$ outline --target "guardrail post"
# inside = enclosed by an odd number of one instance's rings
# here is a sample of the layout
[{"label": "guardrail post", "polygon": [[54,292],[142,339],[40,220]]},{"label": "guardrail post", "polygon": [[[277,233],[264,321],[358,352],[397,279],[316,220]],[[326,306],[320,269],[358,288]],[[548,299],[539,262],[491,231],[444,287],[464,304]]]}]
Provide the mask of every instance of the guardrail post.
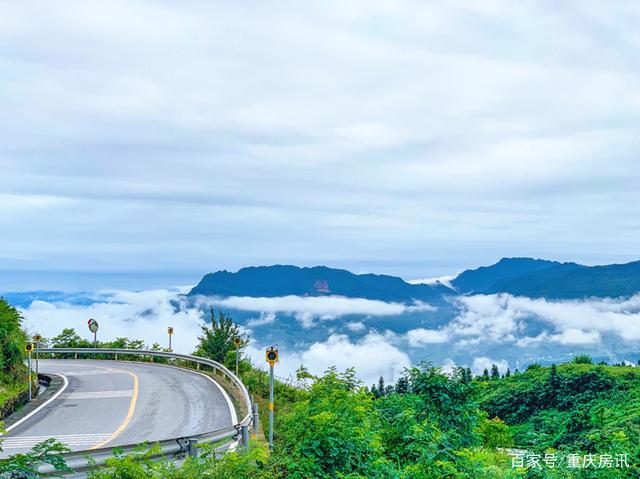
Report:
[{"label": "guardrail post", "polygon": [[74,358],[76,361],[78,358],[78,353],[75,353]]},{"label": "guardrail post", "polygon": [[115,361],[119,360],[118,359],[118,355],[116,352],[114,356],[115,356]]},{"label": "guardrail post", "polygon": [[197,445],[198,443],[198,439],[194,438],[189,438],[188,449],[188,455],[191,457],[198,457],[198,449]]},{"label": "guardrail post", "polygon": [[247,425],[242,425],[241,427],[242,443],[242,447],[245,451],[248,450],[249,446],[249,426]]},{"label": "guardrail post", "polygon": [[258,404],[254,402],[253,402],[252,406],[253,418],[253,435],[254,439],[257,439],[257,435],[259,431],[259,419]]}]

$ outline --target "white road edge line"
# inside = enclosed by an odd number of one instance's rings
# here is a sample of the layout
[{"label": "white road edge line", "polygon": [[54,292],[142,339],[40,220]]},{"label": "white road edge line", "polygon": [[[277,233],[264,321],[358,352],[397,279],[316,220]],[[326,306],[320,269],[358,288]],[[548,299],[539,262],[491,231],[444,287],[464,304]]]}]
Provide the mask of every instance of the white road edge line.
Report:
[{"label": "white road edge line", "polygon": [[[33,411],[12,425],[6,428],[5,431],[9,432],[26,421],[32,417],[53,401],[59,397],[67,388],[69,384],[68,378],[65,375],[57,373],[47,373],[56,375],[62,378],[64,382],[63,387],[58,391],[48,400]],[[0,433],[0,436],[4,435]]]},{"label": "white road edge line", "polygon": [[182,369],[199,375],[200,375],[206,378],[216,385],[222,394],[228,406],[229,410],[231,414],[232,424],[234,425],[238,424],[238,419],[237,414],[229,395],[219,383],[215,379],[208,375],[201,372],[191,371],[187,369]]},{"label": "white road edge line", "polygon": [[[167,364],[155,364],[158,366],[167,367],[203,376],[215,384],[216,386],[221,392],[228,406],[231,416],[232,422],[234,426],[238,424],[238,419],[237,414],[229,395],[219,383],[215,379],[208,375],[201,372],[185,368],[181,368],[173,365]],[[229,449],[231,452],[235,452],[239,444],[239,439],[229,445]]]},{"label": "white road edge line", "polygon": [[[194,371],[190,371],[203,376],[204,376],[215,384],[221,392],[226,401],[230,411],[233,425],[238,424],[238,420],[236,411],[230,398],[228,394],[224,389],[215,379],[210,376],[200,372]],[[228,449],[232,452],[235,452],[239,444],[239,439],[233,443],[232,442]]]}]

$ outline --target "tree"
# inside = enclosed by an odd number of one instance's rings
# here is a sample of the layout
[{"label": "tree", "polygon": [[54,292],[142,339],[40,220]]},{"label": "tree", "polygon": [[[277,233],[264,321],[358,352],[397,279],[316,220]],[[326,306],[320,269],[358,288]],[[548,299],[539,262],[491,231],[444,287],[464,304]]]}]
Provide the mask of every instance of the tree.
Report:
[{"label": "tree", "polygon": [[213,309],[211,306],[210,311],[211,326],[202,326],[202,335],[198,337],[199,343],[194,354],[197,356],[204,357],[223,363],[227,360],[228,353],[235,350],[234,338],[239,337],[243,340],[240,349],[242,349],[246,343],[247,338],[241,335],[238,326],[229,315],[219,311],[217,320]]},{"label": "tree", "polygon": [[26,341],[26,336],[21,327],[21,317],[17,310],[11,306],[8,302],[0,298],[0,373],[0,382],[15,382],[26,372],[23,364],[24,348]]},{"label": "tree", "polygon": [[478,431],[482,439],[482,443],[484,448],[506,447],[511,446],[512,439],[508,426],[500,418],[496,417],[492,419],[485,418],[479,423]]},{"label": "tree", "polygon": [[83,339],[76,333],[75,329],[71,328],[65,328],[60,334],[56,336],[51,339],[51,343],[53,348],[71,348],[88,347],[92,347],[92,343],[88,341]]},{"label": "tree", "polygon": [[484,381],[488,381],[490,379],[489,374],[489,370],[488,372],[487,368],[484,368],[482,376],[482,380]]},{"label": "tree", "polygon": [[378,390],[378,395],[379,397],[384,396],[386,392],[384,379],[381,375],[378,382],[377,392]]},{"label": "tree", "polygon": [[496,364],[492,364],[491,371],[491,379],[493,380],[500,379],[500,375],[498,367]]},{"label": "tree", "polygon": [[281,414],[276,425],[276,447],[273,458],[281,464],[287,478],[297,479],[310,478],[372,478],[385,477],[380,473],[389,466],[383,454],[379,433],[376,429],[377,417],[370,394],[358,384],[353,370],[348,370],[344,373],[339,373],[332,367],[324,376],[315,380],[305,397],[293,403],[289,413]]},{"label": "tree", "polygon": [[509,378],[511,375],[510,367],[509,369],[508,367],[505,374],[505,378]]},{"label": "tree", "polygon": [[466,375],[469,382],[471,382],[473,380],[473,376],[472,372],[470,368],[466,368]]},{"label": "tree", "polygon": [[421,397],[423,411],[428,412],[439,429],[449,435],[450,444],[455,444],[467,446],[471,439],[467,432],[472,430],[476,417],[475,410],[470,400],[473,389],[473,385],[464,382],[462,375],[462,368],[455,369],[452,374],[445,374],[441,368],[435,367],[429,363],[421,363],[420,365],[413,367],[408,370],[411,386],[411,392]]},{"label": "tree", "polygon": [[574,357],[573,362],[576,364],[593,364],[593,361],[591,356],[587,354],[579,354]]},{"label": "tree", "polygon": [[395,392],[399,394],[404,394],[408,392],[409,390],[409,382],[407,378],[405,376],[401,376],[398,380],[395,387]]}]

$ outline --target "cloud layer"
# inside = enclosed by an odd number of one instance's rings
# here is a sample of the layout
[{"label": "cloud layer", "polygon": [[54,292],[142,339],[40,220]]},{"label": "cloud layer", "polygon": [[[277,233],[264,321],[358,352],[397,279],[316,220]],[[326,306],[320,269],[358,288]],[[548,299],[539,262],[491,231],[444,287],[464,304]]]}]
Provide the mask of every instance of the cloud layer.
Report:
[{"label": "cloud layer", "polygon": [[[286,379],[292,379],[300,365],[304,365],[312,374],[321,375],[330,367],[336,367],[342,371],[351,368],[355,368],[357,375],[365,384],[370,385],[377,382],[381,375],[387,383],[395,382],[406,368],[410,367],[412,363],[408,355],[399,348],[389,342],[385,336],[375,333],[370,333],[359,340],[352,340],[346,335],[332,334],[324,341],[318,341],[301,350],[289,350],[285,349],[281,351],[281,359],[277,369],[277,374]],[[249,350],[250,355],[259,367],[264,363],[264,349],[254,344]]]},{"label": "cloud layer", "polygon": [[[627,299],[610,299],[575,301],[548,301],[500,294],[462,297],[454,300],[456,311],[445,325],[438,328],[420,327],[401,333],[389,329],[379,330],[378,325],[381,317],[401,317],[407,313],[425,313],[425,321],[432,321],[433,308],[424,304],[405,306],[393,303],[336,297],[229,298],[216,300],[216,309],[256,313],[246,319],[243,327],[253,339],[248,351],[258,366],[263,363],[264,348],[274,339],[265,334],[273,327],[281,336],[282,361],[278,369],[280,376],[290,377],[302,363],[314,374],[320,374],[332,365],[342,369],[355,367],[360,378],[369,383],[382,376],[388,381],[395,381],[406,367],[423,360],[433,361],[448,370],[457,365],[471,367],[476,374],[496,363],[503,374],[507,367],[521,367],[529,361],[566,359],[576,348],[607,356],[613,344],[625,343],[625,354],[640,337],[640,295]],[[86,326],[87,318],[96,318],[100,324],[99,338],[106,341],[121,336],[167,345],[167,326],[174,327],[173,345],[176,352],[191,353],[195,347],[206,310],[192,305],[175,290],[151,290],[142,292],[104,291],[93,294],[94,304],[75,304],[72,300],[52,302],[37,300],[22,310],[28,331],[52,337],[65,328],[74,328],[86,339],[92,338]],[[282,321],[284,316],[294,316],[305,326],[307,320],[315,325],[313,338],[305,330],[289,331]]]},{"label": "cloud layer", "polygon": [[[25,328],[32,334],[37,332],[49,338],[59,334],[63,328],[73,328],[85,339],[93,338],[87,327],[88,318],[97,319],[100,325],[99,340],[110,340],[120,337],[143,340],[149,345],[155,342],[167,346],[167,326],[174,327],[173,350],[182,353],[191,353],[195,348],[200,329],[204,322],[204,313],[198,308],[189,307],[178,291],[162,290],[151,290],[139,292],[119,291],[102,291],[94,295],[95,303],[88,305],[74,304],[70,301],[50,302],[36,300],[21,311],[25,319]],[[373,382],[383,375],[387,381],[396,381],[403,369],[411,364],[409,357],[381,334],[370,332],[360,339],[352,341],[345,335],[327,333],[325,340],[317,341],[293,350],[283,350],[283,360],[278,369],[279,375],[285,377],[293,376],[300,365],[305,365],[313,374],[322,374],[328,367],[335,366],[342,370],[355,366],[359,377],[367,382]],[[315,298],[286,297],[273,299],[259,298],[231,298],[219,301],[216,305],[260,312],[259,316],[248,321],[246,326],[258,339],[251,343],[248,352],[258,366],[264,362],[264,346],[259,339],[259,328],[277,321],[276,312],[285,312],[312,317],[334,318],[345,315],[367,315],[398,314],[418,308],[427,311],[431,309],[428,305],[410,306],[406,307],[393,303],[333,297]],[[354,331],[366,330],[364,323],[351,322],[349,328]]]},{"label": "cloud layer", "polygon": [[454,300],[458,313],[445,325],[437,329],[419,328],[413,329],[402,335],[392,334],[396,344],[405,344],[417,350],[443,344],[453,350],[460,351],[465,349],[488,352],[501,351],[511,357],[518,357],[527,351],[529,359],[537,354],[546,360],[565,357],[576,348],[582,348],[601,356],[615,356],[615,349],[622,344],[624,351],[630,351],[640,337],[640,294],[627,299],[597,299],[566,301],[553,301],[512,296],[508,294],[462,296]]},{"label": "cloud layer", "polygon": [[179,301],[178,291],[160,290],[138,292],[120,291],[99,292],[95,294],[95,303],[88,305],[79,305],[64,301],[53,303],[36,300],[27,308],[21,310],[25,320],[24,326],[29,333],[41,333],[44,337],[50,338],[60,333],[63,328],[72,328],[83,337],[87,339],[93,338],[87,327],[88,318],[93,318],[98,321],[100,328],[98,334],[99,340],[107,341],[120,337],[143,340],[149,345],[157,342],[164,347],[168,347],[168,338],[167,327],[174,327],[172,346],[175,351],[183,353],[190,353],[194,350],[200,330],[200,326],[205,324],[201,312],[196,309],[183,307],[176,309],[172,301]]},{"label": "cloud layer", "polygon": [[199,298],[198,300],[207,304],[212,303],[218,307],[269,314],[283,313],[293,315],[305,327],[311,327],[319,320],[333,320],[343,316],[352,315],[361,315],[373,317],[394,316],[416,312],[434,312],[436,308],[424,302],[416,302],[410,305],[358,298],[335,296],[308,297],[291,295],[279,297],[234,297],[213,299],[208,297]]}]

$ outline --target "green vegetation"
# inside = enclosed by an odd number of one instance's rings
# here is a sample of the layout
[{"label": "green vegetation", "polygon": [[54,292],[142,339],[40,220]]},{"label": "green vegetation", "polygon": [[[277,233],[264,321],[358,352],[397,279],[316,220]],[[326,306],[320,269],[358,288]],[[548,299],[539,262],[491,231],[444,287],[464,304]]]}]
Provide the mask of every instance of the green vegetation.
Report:
[{"label": "green vegetation", "polygon": [[[524,478],[636,478],[640,459],[640,371],[634,367],[594,365],[574,362],[556,367],[535,366],[524,372],[497,377],[489,373],[474,379],[466,369],[458,369],[449,375],[427,363],[411,368],[395,385],[376,384],[374,394],[357,381],[353,369],[342,373],[333,369],[316,378],[301,368],[298,378],[307,382],[307,387],[295,388],[277,382],[276,447],[268,456],[262,444],[254,444],[250,454],[229,454],[219,461],[209,456],[189,460],[184,468],[178,469],[169,462],[152,464],[140,457],[113,459],[110,472],[102,472],[95,478],[175,478],[215,477],[303,479],[355,478],[424,479],[456,478],[499,479]],[[507,450],[519,450],[528,457],[558,458],[552,469],[539,459],[541,467],[517,468]],[[250,368],[243,377],[253,394],[266,395],[266,374]],[[626,455],[629,468],[608,467],[597,468],[600,456],[615,458]],[[595,467],[572,468],[567,461],[570,454],[595,459]]]},{"label": "green vegetation", "polygon": [[524,373],[496,383],[486,384],[480,395],[480,405],[492,417],[499,417],[508,423],[515,442],[519,448],[536,451],[542,454],[546,452],[557,453],[561,456],[576,453],[599,456],[603,454],[628,454],[630,467],[624,475],[621,470],[613,471],[598,470],[596,475],[585,470],[582,475],[575,474],[571,477],[637,477],[640,460],[640,372],[637,367],[596,365],[581,360],[555,367],[531,369]]},{"label": "green vegetation", "polygon": [[242,344],[246,344],[247,338],[242,337],[238,327],[230,316],[220,311],[217,318],[212,307],[210,310],[210,325],[205,325],[201,327],[202,331],[202,335],[198,338],[199,342],[194,355],[208,358],[218,362],[225,363],[230,354],[234,354],[236,347],[233,340],[237,337],[242,338]]},{"label": "green vegetation", "polygon": [[26,337],[21,328],[21,317],[17,310],[8,304],[4,299],[0,298],[0,365],[1,379],[5,382],[15,382],[22,379],[26,371],[23,364]]},{"label": "green vegetation", "polygon": [[9,305],[4,299],[0,298],[0,419],[7,413],[11,411],[24,400],[24,394],[27,387],[27,370],[23,363],[25,352],[26,336],[21,327],[21,317],[17,310]]},{"label": "green vegetation", "polygon": [[590,355],[584,354],[580,354],[576,356],[575,356],[573,360],[574,363],[579,364],[593,364],[593,361]]},{"label": "green vegetation", "polygon": [[0,460],[0,479],[35,479],[39,477],[36,471],[37,465],[45,463],[52,465],[58,472],[70,471],[65,462],[60,454],[70,450],[52,438],[34,446],[29,453],[23,454],[17,454],[6,460]]}]

